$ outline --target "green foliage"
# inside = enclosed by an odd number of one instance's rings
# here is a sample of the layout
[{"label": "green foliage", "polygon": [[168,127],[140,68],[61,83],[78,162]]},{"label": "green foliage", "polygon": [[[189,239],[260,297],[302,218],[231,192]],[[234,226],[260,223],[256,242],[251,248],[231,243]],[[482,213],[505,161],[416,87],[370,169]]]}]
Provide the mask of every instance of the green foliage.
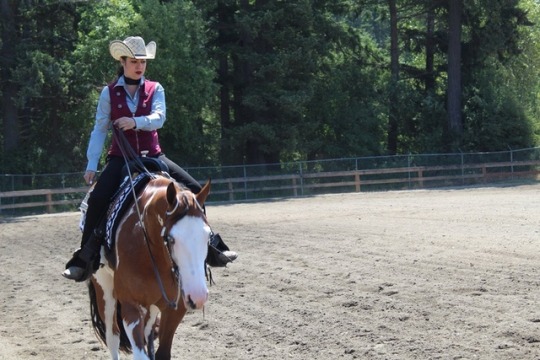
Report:
[{"label": "green foliage", "polygon": [[[538,118],[538,109],[536,97],[539,77],[536,68],[539,57],[530,54],[537,51],[535,31],[530,27],[532,18],[537,17],[531,9],[538,11],[538,5],[528,1],[528,13],[519,5],[520,1],[486,1],[465,1],[462,31],[462,83],[464,126],[463,137],[454,138],[448,131],[446,110],[448,29],[446,1],[438,2],[412,1],[398,2],[400,45],[400,77],[398,88],[389,90],[398,92],[393,104],[399,117],[398,152],[437,152],[460,149],[481,150],[506,149],[508,140],[515,146],[529,146],[535,143],[531,136]],[[434,26],[431,40],[433,44],[433,68],[427,68],[426,47],[427,36],[426,17],[429,12],[434,16]],[[513,135],[507,137],[512,129]],[[386,19],[383,12],[381,19]]]},{"label": "green foliage", "polygon": [[[93,125],[97,99],[102,87],[115,78],[118,65],[108,52],[109,41],[135,35],[157,42],[157,59],[149,61],[147,77],[164,84],[167,101],[167,121],[159,136],[167,156],[186,166],[276,162],[384,154],[389,145],[389,119],[397,121],[397,153],[441,152],[451,150],[488,151],[538,145],[540,138],[540,112],[538,95],[540,88],[540,27],[540,4],[535,0],[475,0],[463,2],[462,45],[462,94],[463,134],[454,138],[448,130],[446,107],[447,93],[448,1],[397,0],[399,72],[390,70],[390,14],[387,2],[339,0],[260,1],[214,0],[109,0],[69,1],[45,0],[7,3],[2,13],[0,72],[2,103],[0,117],[2,145],[16,133],[16,149],[3,146],[0,154],[1,172],[36,173],[83,170],[86,164],[86,148]],[[427,28],[427,18],[432,18],[433,28]]]},{"label": "green foliage", "polygon": [[[309,105],[308,119],[305,123],[301,140],[302,148],[308,159],[348,156],[379,154],[384,152],[383,147],[385,136],[384,120],[387,113],[385,97],[380,96],[385,84],[379,80],[385,75],[378,67],[377,60],[378,56],[370,56],[378,52],[374,45],[368,37],[362,37],[363,45],[352,51],[338,48],[326,57],[315,82],[315,93]],[[361,31],[353,35],[359,37],[363,36]]]},{"label": "green foliage", "polygon": [[485,67],[483,71],[477,73],[476,88],[470,88],[465,97],[467,100],[464,107],[464,113],[468,114],[466,124],[467,128],[465,143],[466,150],[485,151],[494,151],[501,150],[501,145],[505,144],[509,148],[517,148],[534,146],[532,124],[528,119],[523,108],[516,97],[513,88],[507,86],[504,76],[504,71]]},{"label": "green foliage", "polygon": [[534,49],[534,30],[526,12],[518,6],[520,1],[480,1],[475,8],[472,3],[467,3],[467,9],[470,14],[467,19],[467,31],[469,35],[465,41],[464,82],[464,92],[465,135],[463,141],[463,148],[477,151],[500,150],[509,147],[526,147],[535,145],[533,133],[538,112],[536,96],[539,76],[537,62],[539,57],[533,58],[538,49]]},{"label": "green foliage", "polygon": [[[292,2],[268,1],[239,4],[235,2],[219,3],[222,7],[215,10],[223,23],[216,27],[229,29],[220,33],[221,37],[227,40],[216,54],[218,58],[228,62],[229,72],[226,76],[222,74],[220,81],[223,91],[230,91],[231,107],[234,119],[224,125],[222,160],[227,163],[237,163],[244,160],[250,163],[271,163],[296,157],[300,153],[305,154],[306,143],[315,128],[308,108],[313,100],[318,75],[325,59],[346,35],[346,27],[336,16],[336,11],[344,11],[347,7],[344,1],[305,1]],[[232,13],[236,10],[234,17],[224,15]]]},{"label": "green foliage", "polygon": [[[16,43],[13,55],[16,59],[9,71],[9,85],[17,89],[16,96],[11,99],[13,106],[19,109],[17,123],[20,133],[19,147],[12,153],[3,153],[2,160],[6,171],[29,173],[36,172],[43,172],[49,169],[69,170],[77,161],[68,153],[79,153],[70,146],[77,140],[79,128],[70,126],[70,118],[68,114],[72,100],[70,92],[70,75],[74,70],[74,65],[67,61],[76,41],[76,29],[78,20],[72,4],[51,1],[43,1],[35,5],[18,4],[13,10],[18,16],[17,31],[4,40]],[[7,162],[4,159],[9,157],[11,161]]]},{"label": "green foliage", "polygon": [[158,81],[164,86],[167,100],[167,121],[160,133],[160,140],[165,151],[172,160],[193,166],[212,163],[218,157],[219,143],[219,124],[215,114],[210,111],[214,106],[216,88],[213,81],[215,74],[215,66],[210,59],[204,46],[207,42],[205,24],[200,13],[190,1],[179,0],[163,3],[157,0],[140,0],[138,4],[138,11],[145,16],[133,23],[135,33],[146,39],[156,41],[158,46],[156,59],[149,62],[147,73],[148,78]]}]

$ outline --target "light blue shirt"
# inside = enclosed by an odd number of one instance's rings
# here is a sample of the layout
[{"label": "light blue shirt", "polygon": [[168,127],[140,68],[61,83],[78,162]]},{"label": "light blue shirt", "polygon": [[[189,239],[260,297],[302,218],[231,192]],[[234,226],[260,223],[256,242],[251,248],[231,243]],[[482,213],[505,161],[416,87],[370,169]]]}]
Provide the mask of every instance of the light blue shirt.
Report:
[{"label": "light blue shirt", "polygon": [[[101,92],[97,107],[94,127],[90,137],[87,153],[88,164],[86,170],[89,171],[97,171],[99,162],[108,133],[112,126],[111,117],[111,105],[109,89],[106,85]],[[133,117],[136,123],[136,131],[150,131],[159,129],[164,125],[166,118],[166,113],[165,94],[163,86],[157,82],[153,97],[150,115]],[[127,95],[126,98],[127,104],[131,112],[135,114],[139,99],[139,86],[145,81],[143,76],[133,98],[127,90],[124,78],[122,75],[114,87],[124,87]]]}]

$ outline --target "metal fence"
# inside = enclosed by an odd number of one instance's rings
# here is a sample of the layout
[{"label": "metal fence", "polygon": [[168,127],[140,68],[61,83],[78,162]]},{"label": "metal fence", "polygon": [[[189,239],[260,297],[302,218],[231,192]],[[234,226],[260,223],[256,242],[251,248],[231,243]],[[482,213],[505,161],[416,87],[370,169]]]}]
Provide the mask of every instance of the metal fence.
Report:
[{"label": "metal fence", "polygon": [[[299,179],[297,194],[303,196],[334,192],[334,193],[355,191],[349,186],[338,187],[310,186],[315,182],[320,184],[326,181],[334,183],[340,180],[333,177],[323,178],[309,175],[315,174],[361,170],[375,170],[399,168],[433,167],[441,166],[440,170],[433,170],[423,175],[431,177],[457,175],[456,181],[426,183],[423,187],[438,186],[466,185],[473,184],[475,180],[467,180],[466,175],[478,169],[467,169],[467,165],[485,163],[503,163],[533,160],[540,160],[540,147],[496,152],[475,153],[417,154],[347,158],[310,161],[302,161],[278,164],[251,165],[235,166],[192,168],[187,169],[195,178],[204,181],[208,178],[217,179],[238,179],[232,184],[236,191],[244,190],[244,196],[236,200],[248,200],[281,197],[290,197],[296,195],[290,189],[290,178],[286,175],[297,175]],[[371,186],[364,186],[362,191],[380,191],[402,189],[413,189],[419,186],[413,181],[405,181],[412,176],[412,172],[402,172],[403,181],[385,184],[375,184]],[[226,182],[212,185],[214,195],[211,196],[213,201],[227,201],[226,193],[231,184]],[[488,169],[492,172],[519,172],[525,170],[521,167],[504,166],[504,170],[495,166]],[[396,178],[396,173],[382,173],[363,177],[374,180],[382,180],[386,177]],[[262,181],[239,181],[243,179],[265,178],[270,176],[271,180]],[[451,170],[443,168],[452,165],[457,168]],[[224,195],[215,195],[216,192]]]},{"label": "metal fence", "polygon": [[[540,147],[496,152],[473,153],[417,154],[347,158],[272,164],[184,168],[203,184],[208,179],[212,179],[211,202],[232,201],[240,201],[356,191],[351,185],[350,171],[362,171],[362,191],[379,191],[428,187],[469,185],[478,182],[479,176],[475,176],[480,171],[510,175],[504,177],[505,182],[512,178],[512,174],[521,174],[531,170],[539,170],[537,165],[518,165],[520,163],[540,160]],[[78,188],[84,185],[81,171],[76,173],[34,174],[0,174],[0,192],[5,192],[22,190]],[[63,200],[75,199],[81,194],[62,194]],[[419,168],[423,168],[421,176],[428,180],[417,182]],[[489,164],[488,167],[476,167],[472,164]],[[397,168],[400,171],[389,171]]]}]

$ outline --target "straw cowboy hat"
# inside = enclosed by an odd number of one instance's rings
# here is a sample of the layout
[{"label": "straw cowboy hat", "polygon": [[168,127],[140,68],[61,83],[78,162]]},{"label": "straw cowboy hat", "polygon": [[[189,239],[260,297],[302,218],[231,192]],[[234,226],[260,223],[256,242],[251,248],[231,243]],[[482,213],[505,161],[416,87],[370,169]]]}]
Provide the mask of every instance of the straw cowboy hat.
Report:
[{"label": "straw cowboy hat", "polygon": [[123,57],[126,57],[138,59],[154,59],[156,51],[156,43],[153,41],[149,42],[146,46],[144,41],[141,37],[135,36],[137,37],[127,37],[124,41],[119,40],[115,40],[110,43],[109,48],[111,54],[114,59],[119,60]]}]

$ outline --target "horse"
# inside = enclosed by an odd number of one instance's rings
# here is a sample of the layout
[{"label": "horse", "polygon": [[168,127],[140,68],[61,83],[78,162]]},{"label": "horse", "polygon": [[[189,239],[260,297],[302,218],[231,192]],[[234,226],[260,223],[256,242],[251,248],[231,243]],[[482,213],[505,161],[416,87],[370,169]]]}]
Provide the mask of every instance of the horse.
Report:
[{"label": "horse", "polygon": [[[171,351],[174,334],[188,309],[197,310],[203,309],[208,299],[208,293],[205,262],[211,232],[203,207],[210,190],[210,182],[206,183],[200,192],[196,195],[166,176],[155,174],[120,219],[115,231],[115,243],[109,251],[101,250],[101,266],[87,282],[90,296],[92,325],[97,335],[106,345],[113,360],[118,360],[121,352],[132,353],[135,360],[167,360],[171,358]],[[154,357],[154,340],[156,336],[160,342]]]}]

